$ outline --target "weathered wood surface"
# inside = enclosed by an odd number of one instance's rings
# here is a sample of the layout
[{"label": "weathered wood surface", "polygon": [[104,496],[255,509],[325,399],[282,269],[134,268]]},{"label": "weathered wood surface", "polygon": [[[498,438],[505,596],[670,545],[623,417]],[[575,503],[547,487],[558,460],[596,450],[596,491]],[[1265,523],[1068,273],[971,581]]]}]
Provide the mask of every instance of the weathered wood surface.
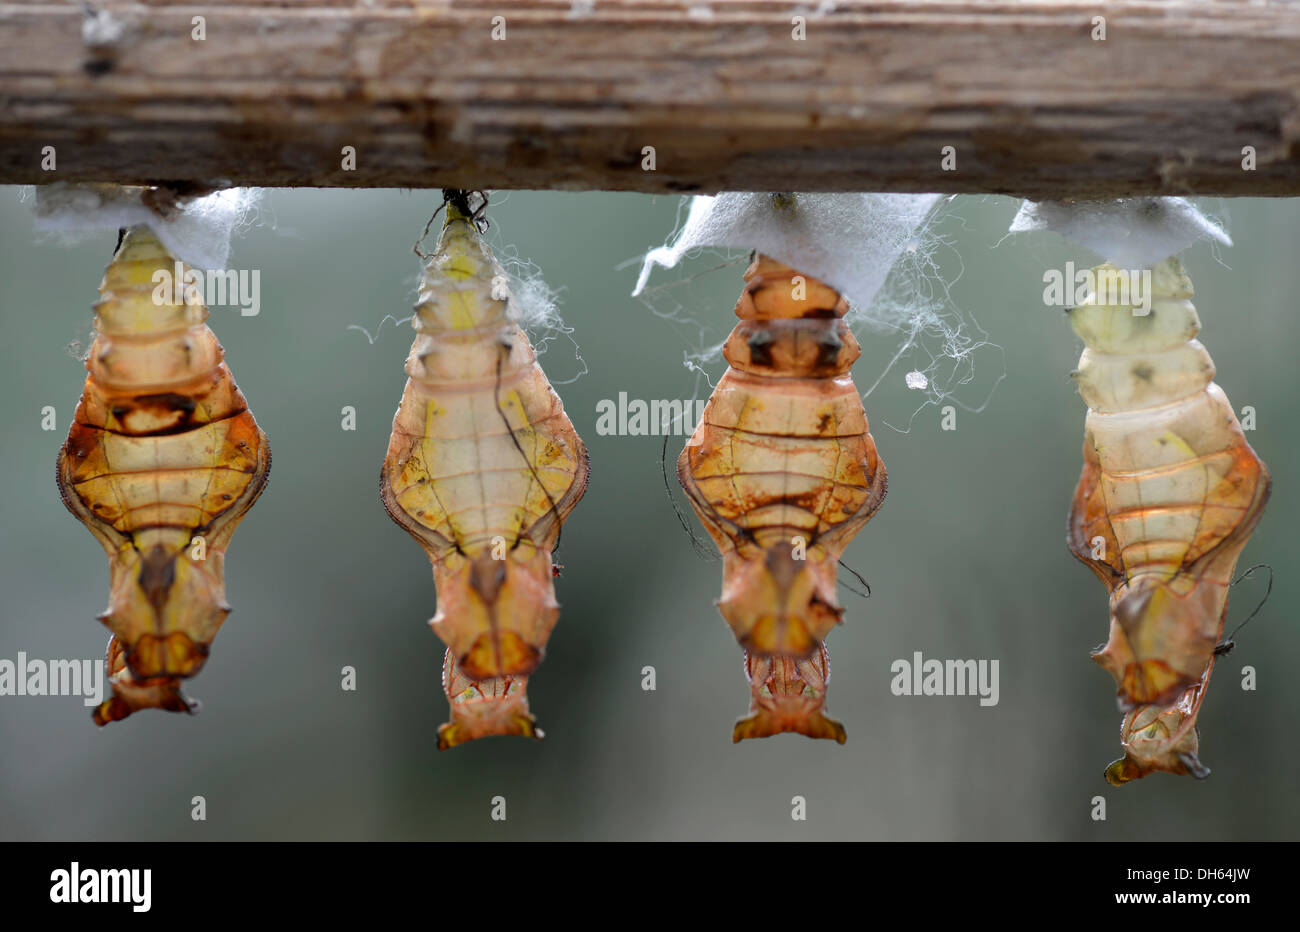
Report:
[{"label": "weathered wood surface", "polygon": [[[899,0],[797,4],[768,0],[547,2],[247,1],[231,3],[101,3],[109,26],[82,32],[90,13],[71,3],[0,1],[0,182],[38,183],[60,180],[234,183],[255,185],[601,189],[649,191],[854,190],[997,192],[1035,198],[1140,194],[1300,195],[1300,7],[1290,2],[926,2]],[[941,170],[942,147],[955,147],[956,171]],[[42,171],[44,146],[55,146],[57,171]],[[355,171],[342,170],[343,146],[356,149]],[[191,39],[194,16],[205,17],[206,39]],[[806,40],[792,39],[793,17],[805,17]],[[1092,39],[1096,15],[1106,16],[1106,40]],[[645,146],[654,146],[656,171],[642,169]],[[1256,152],[1256,170],[1242,170],[1245,146]],[[496,16],[505,16],[506,39],[492,39]]]}]

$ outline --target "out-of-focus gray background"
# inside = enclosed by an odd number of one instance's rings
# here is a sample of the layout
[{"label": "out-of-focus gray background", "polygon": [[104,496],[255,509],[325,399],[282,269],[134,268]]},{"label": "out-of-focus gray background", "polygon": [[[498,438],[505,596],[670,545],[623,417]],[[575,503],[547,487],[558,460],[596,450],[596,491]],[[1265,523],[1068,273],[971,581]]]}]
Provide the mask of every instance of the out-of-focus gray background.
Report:
[{"label": "out-of-focus gray background", "polygon": [[[1294,463],[1300,443],[1297,367],[1300,203],[1259,200],[1223,202],[1236,243],[1220,264],[1204,245],[1184,254],[1219,380],[1236,408],[1255,406],[1259,428],[1248,439],[1273,470],[1274,496],[1240,566],[1267,560],[1278,574],[1272,599],[1216,673],[1201,716],[1202,758],[1214,771],[1205,783],[1161,774],[1116,790],[1101,775],[1120,750],[1112,681],[1087,655],[1107,634],[1105,590],[1065,549],[1064,520],[1079,470],[1084,408],[1068,377],[1082,348],[1059,312],[1043,306],[1041,270],[1092,257],[1051,234],[1000,240],[1017,205],[1006,198],[958,198],[943,261],[954,299],[1006,352],[982,351],[962,399],[976,406],[1005,366],[1006,377],[981,412],[958,411],[958,430],[944,433],[932,406],[899,433],[919,399],[894,368],[866,403],[890,480],[887,502],[845,555],[873,585],[869,601],[842,591],[848,619],[829,639],[834,672],[828,709],[848,727],[846,747],[789,735],[732,746],[731,723],[748,708],[740,651],[714,608],[721,565],[698,558],[668,505],[660,474],[661,438],[596,435],[599,399],[689,397],[699,381],[681,362],[702,338],[696,327],[666,321],[629,296],[637,269],[620,264],[664,240],[676,221],[679,199],[636,195],[504,192],[494,195],[491,236],[535,261],[557,288],[588,373],[558,389],[592,456],[591,486],[562,535],[561,620],[528,691],[547,740],[489,739],[439,754],[434,736],[447,711],[438,683],[443,646],[425,625],[436,605],[426,556],[385,514],[376,491],[411,331],[386,324],[373,345],[351,326],[409,314],[418,263],[409,249],[438,200],[436,192],[273,191],[263,205],[262,224],[235,242],[232,265],[262,270],[262,312],[254,318],[215,308],[211,322],[275,454],[270,487],[237,531],[226,564],[232,614],[189,692],[205,702],[197,718],[148,712],[99,730],[78,698],[0,697],[0,839],[1295,839],[1300,822],[1296,790],[1300,652],[1294,539],[1300,518]],[[37,242],[28,207],[4,187],[0,208],[0,657],[100,658],[108,635],[94,617],[107,603],[107,560],[90,534],[63,509],[53,468],[85,375],[65,347],[85,335],[112,235],[75,247]],[[900,698],[890,694],[890,663],[921,650],[926,657],[999,659],[1002,701],[987,709],[972,698]],[[730,327],[743,264],[703,274],[681,292],[684,316],[721,337]],[[864,330],[856,380],[864,390],[883,371],[898,342]],[[542,358],[557,384],[583,369],[562,338]],[[1258,579],[1235,590],[1229,621],[1244,617],[1264,590]],[[1240,689],[1242,665],[1258,667],[1258,691]],[[494,795],[508,798],[508,822],[489,819]],[[808,821],[790,820],[792,796],[807,797]],[[358,691],[340,690],[342,666],[358,669]],[[57,407],[58,431],[41,431],[43,405]],[[1108,821],[1089,819],[1094,795],[1107,797]],[[357,431],[340,430],[342,406],[357,407]],[[190,820],[193,796],[207,797],[207,822]],[[657,668],[658,691],[641,690],[643,666]],[[656,285],[693,272],[657,273]]]}]

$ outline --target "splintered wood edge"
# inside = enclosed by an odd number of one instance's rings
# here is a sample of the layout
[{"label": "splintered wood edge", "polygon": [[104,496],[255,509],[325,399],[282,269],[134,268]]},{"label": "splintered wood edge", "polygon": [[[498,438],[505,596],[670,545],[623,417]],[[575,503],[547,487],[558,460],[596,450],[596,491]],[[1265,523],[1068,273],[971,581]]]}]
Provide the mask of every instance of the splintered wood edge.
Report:
[{"label": "splintered wood edge", "polygon": [[[589,189],[666,192],[737,190],[986,192],[1040,199],[1165,194],[1300,195],[1300,5],[1184,2],[924,2],[912,0],[794,4],[772,0],[447,2],[244,0],[234,3],[102,3],[99,22],[71,3],[0,2],[0,183],[83,181],[268,186]],[[207,37],[192,39],[200,15]],[[1103,15],[1105,39],[1093,37]]]}]

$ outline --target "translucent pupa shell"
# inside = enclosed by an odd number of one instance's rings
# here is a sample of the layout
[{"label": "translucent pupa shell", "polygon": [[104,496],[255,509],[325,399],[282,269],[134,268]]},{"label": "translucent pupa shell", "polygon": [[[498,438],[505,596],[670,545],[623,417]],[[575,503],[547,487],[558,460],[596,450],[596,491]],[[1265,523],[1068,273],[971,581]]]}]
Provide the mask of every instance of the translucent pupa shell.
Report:
[{"label": "translucent pupa shell", "polygon": [[538,736],[525,695],[527,678],[540,663],[559,612],[554,590],[552,554],[564,521],[587,489],[588,454],[541,368],[532,345],[516,321],[505,276],[469,216],[449,200],[439,243],[424,267],[413,325],[417,334],[406,364],[408,378],[381,473],[381,496],[389,515],[421,544],[432,563],[439,608],[430,625],[448,647],[443,684],[451,703],[452,721],[440,729],[440,748],[493,733]]},{"label": "translucent pupa shell", "polygon": [[96,337],[85,362],[89,375],[66,442],[58,457],[57,480],[65,506],[94,533],[110,558],[111,591],[109,607],[100,619],[112,632],[107,659],[112,696],[95,710],[94,719],[100,726],[146,708],[191,712],[192,704],[180,691],[181,681],[198,673],[230,608],[225,597],[224,556],[235,528],[265,487],[270,469],[270,448],[226,366],[222,348],[206,323],[208,311],[188,288],[179,296],[164,283],[175,282],[177,263],[146,226],[126,231],[102,281],[95,319]]},{"label": "translucent pupa shell", "polygon": [[[1222,633],[1230,583],[1240,554],[1262,514],[1270,489],[1269,471],[1247,442],[1230,402],[1213,380],[1216,368],[1197,337],[1200,328],[1191,283],[1179,261],[1170,258],[1151,270],[1151,304],[1147,314],[1132,305],[1105,305],[1091,296],[1068,313],[1072,327],[1087,344],[1074,377],[1089,408],[1085,423],[1084,464],[1069,517],[1069,549],[1104,581],[1111,595],[1109,640],[1093,657],[1116,679],[1127,756],[1106,772],[1111,782],[1126,782],[1156,770],[1207,776],[1197,757],[1195,721]],[[1108,265],[1093,270],[1097,280],[1124,273]]]},{"label": "translucent pupa shell", "polygon": [[740,320],[723,347],[729,367],[712,394],[700,422],[677,461],[678,477],[695,511],[723,555],[723,587],[717,606],[745,651],[755,699],[754,716],[737,726],[736,739],[788,731],[843,741],[843,727],[822,717],[826,679],[817,672],[827,659],[823,641],[844,615],[836,593],[838,561],[847,545],[878,509],[886,493],[886,473],[869,430],[866,415],[849,371],[861,350],[843,319],[849,303],[832,287],[759,253],[745,273],[746,284],[735,311]]}]

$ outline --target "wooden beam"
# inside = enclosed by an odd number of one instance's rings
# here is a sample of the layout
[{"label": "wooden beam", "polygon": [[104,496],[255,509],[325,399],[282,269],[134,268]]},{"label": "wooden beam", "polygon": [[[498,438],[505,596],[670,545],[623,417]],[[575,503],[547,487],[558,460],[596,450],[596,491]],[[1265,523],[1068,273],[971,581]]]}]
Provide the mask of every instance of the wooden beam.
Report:
[{"label": "wooden beam", "polygon": [[[942,2],[891,0],[789,3],[778,0],[520,0],[511,3],[480,0],[241,0],[233,3],[103,0],[98,18],[69,3],[0,0],[0,182],[37,183],[64,180],[326,186],[601,189],[658,192],[736,190],[996,192],[1037,198],[1149,194],[1300,195],[1300,8],[1290,2]],[[55,146],[56,172],[41,169],[45,146]],[[956,170],[940,167],[944,146],[955,147]],[[356,148],[355,171],[342,170],[344,146]],[[643,170],[643,149],[654,147],[655,171]],[[204,16],[206,39],[193,39],[195,16]],[[494,17],[504,17],[505,40],[493,39]],[[1243,149],[1255,151],[1256,168],[1243,170]],[[1105,40],[1092,38],[1098,16],[1105,16]],[[806,39],[792,38],[802,15]]]}]

